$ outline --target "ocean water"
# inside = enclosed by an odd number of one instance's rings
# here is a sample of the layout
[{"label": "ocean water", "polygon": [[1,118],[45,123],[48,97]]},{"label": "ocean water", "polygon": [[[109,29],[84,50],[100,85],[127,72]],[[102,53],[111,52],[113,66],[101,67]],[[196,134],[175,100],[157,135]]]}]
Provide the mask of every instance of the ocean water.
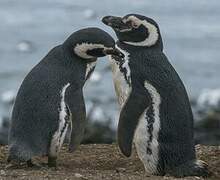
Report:
[{"label": "ocean water", "polygon": [[[81,28],[92,26],[96,26],[105,30],[115,37],[113,31],[100,22],[101,18],[106,15],[118,15],[122,16],[131,13],[142,14],[154,18],[158,23],[160,27],[164,44],[164,51],[179,74],[184,82],[191,98],[196,98],[204,88],[218,88],[220,85],[220,25],[220,0],[214,0],[210,1],[204,0],[175,0],[169,1],[159,0],[155,1],[145,0],[78,0],[18,0],[0,0],[0,95],[6,91],[17,91],[23,79],[33,66],[37,64],[47,53],[51,48],[61,43],[73,32]],[[116,100],[109,65],[107,58],[101,58],[96,69],[96,74],[88,84],[85,89],[85,96],[88,108],[93,102],[97,102],[99,110],[96,116],[102,117],[103,114],[114,119],[113,126],[117,125],[118,107]],[[0,99],[0,115],[5,113]]]}]

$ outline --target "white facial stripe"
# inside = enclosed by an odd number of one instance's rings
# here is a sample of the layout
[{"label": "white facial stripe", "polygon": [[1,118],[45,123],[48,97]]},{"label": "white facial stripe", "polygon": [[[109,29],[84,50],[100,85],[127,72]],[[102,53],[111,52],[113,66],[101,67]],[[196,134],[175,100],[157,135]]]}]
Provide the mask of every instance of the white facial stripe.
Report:
[{"label": "white facial stripe", "polygon": [[148,30],[149,35],[144,41],[138,42],[129,42],[125,41],[125,43],[130,44],[128,45],[141,46],[147,46],[149,47],[155,44],[157,41],[159,37],[158,31],[157,27],[150,23],[145,20],[141,20],[134,16],[129,16],[125,21],[125,22],[129,21],[133,21],[131,22],[134,23],[138,28],[140,25],[144,25]]},{"label": "white facial stripe", "polygon": [[69,122],[67,122],[66,117],[67,116],[65,100],[65,94],[66,90],[70,85],[70,83],[68,83],[62,88],[61,93],[60,111],[59,114],[59,125],[57,130],[54,134],[51,141],[50,148],[50,153],[49,151],[50,156],[56,157],[62,145],[68,128],[69,124],[71,125],[71,121]]},{"label": "white facial stripe", "polygon": [[93,56],[87,54],[87,51],[90,50],[98,48],[108,49],[112,49],[113,48],[108,48],[103,45],[104,44],[100,44],[84,43],[80,43],[82,44],[77,44],[74,49],[75,54],[79,55],[78,56],[83,58],[86,59],[97,58]]},{"label": "white facial stripe", "polygon": [[80,44],[77,44],[75,48],[74,47],[74,52],[80,57],[81,57],[85,59],[89,59],[94,58],[94,57],[87,54],[87,51],[90,50],[91,50],[95,48],[104,48],[104,45],[100,44],[84,43]]}]

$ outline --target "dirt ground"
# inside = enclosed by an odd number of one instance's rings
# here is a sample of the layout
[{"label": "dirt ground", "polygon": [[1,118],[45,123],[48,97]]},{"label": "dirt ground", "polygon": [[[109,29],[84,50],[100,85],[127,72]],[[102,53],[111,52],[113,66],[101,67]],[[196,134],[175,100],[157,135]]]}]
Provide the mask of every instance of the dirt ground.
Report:
[{"label": "dirt ground", "polygon": [[[6,158],[7,158],[7,146],[0,146],[0,180],[9,179],[51,179],[56,180],[60,179],[65,180],[71,179],[84,180],[97,180],[101,179],[106,180],[141,180],[146,179],[146,180],[177,179],[167,176],[162,177],[154,176],[150,176],[144,173],[144,169],[142,164],[137,157],[136,153],[133,153],[132,158],[126,158],[121,155],[116,145],[96,144],[91,145],[81,145],[77,151],[71,154],[67,152],[67,148],[63,147],[58,160],[58,168],[56,169],[42,168],[36,169],[24,167],[17,169],[7,168]],[[202,146],[198,145],[196,148],[198,157],[208,163],[210,168],[214,175],[207,179],[216,179],[220,180],[220,147],[208,146]],[[35,159],[35,163],[46,162],[46,158]],[[191,180],[196,179],[204,179],[199,177],[189,177],[183,179]]]}]

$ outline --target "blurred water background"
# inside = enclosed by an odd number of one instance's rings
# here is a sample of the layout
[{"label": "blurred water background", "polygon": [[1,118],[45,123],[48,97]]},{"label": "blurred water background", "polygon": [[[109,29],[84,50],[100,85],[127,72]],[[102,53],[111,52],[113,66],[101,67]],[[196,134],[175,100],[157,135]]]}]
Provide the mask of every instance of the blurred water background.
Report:
[{"label": "blurred water background", "polygon": [[[155,1],[145,0],[51,0],[0,0],[0,127],[9,127],[6,122],[9,116],[13,102],[13,99],[23,79],[33,66],[37,64],[47,53],[51,48],[61,43],[73,32],[81,28],[92,26],[96,26],[105,30],[115,37],[111,29],[101,23],[100,19],[106,15],[118,15],[122,16],[131,13],[139,13],[154,18],[160,26],[164,44],[164,51],[179,74],[184,82],[194,106],[195,117],[199,121],[200,119],[197,112],[210,111],[206,108],[212,106],[217,107],[217,112],[220,104],[220,86],[219,82],[220,72],[220,62],[219,58],[220,52],[220,0],[214,0],[210,1],[204,0],[175,0],[169,1],[159,0]],[[111,142],[117,126],[118,109],[108,61],[107,58],[102,58],[98,63],[96,70],[90,81],[85,88],[85,96],[89,121],[95,123],[96,135],[104,127],[104,134],[107,130],[110,134],[103,136]],[[219,115],[218,114],[216,123],[213,127],[220,130]],[[0,133],[7,134],[7,130],[1,128]]]}]

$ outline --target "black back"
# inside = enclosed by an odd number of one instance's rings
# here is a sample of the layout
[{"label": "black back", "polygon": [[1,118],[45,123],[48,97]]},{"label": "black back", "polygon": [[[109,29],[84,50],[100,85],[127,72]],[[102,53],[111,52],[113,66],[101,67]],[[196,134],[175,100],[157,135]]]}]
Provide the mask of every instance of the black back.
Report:
[{"label": "black back", "polygon": [[131,70],[131,76],[132,86],[139,90],[140,93],[145,93],[149,97],[150,95],[144,87],[144,82],[146,81],[156,88],[162,99],[160,107],[160,128],[159,137],[158,141],[160,145],[160,157],[162,157],[164,162],[168,167],[177,165],[185,162],[179,162],[184,160],[186,161],[195,159],[194,145],[193,136],[193,117],[191,108],[188,96],[185,88],[179,76],[162,51],[158,48],[153,47],[149,48],[143,47],[136,47],[117,42],[118,46],[123,49],[130,53],[129,66]]},{"label": "black back", "polygon": [[81,89],[84,84],[85,80],[86,62],[82,62],[82,60],[76,56],[73,60],[69,53],[61,46],[57,46],[49,52],[47,56],[37,65],[31,70],[24,80],[18,92],[13,111],[12,116],[12,122],[10,132],[9,142],[14,143],[19,143],[25,145],[23,146],[31,145],[31,147],[25,147],[37,151],[33,153],[39,153],[45,154],[49,145],[53,133],[58,129],[59,112],[61,97],[61,91],[64,86],[68,83],[74,86],[75,89]]}]

